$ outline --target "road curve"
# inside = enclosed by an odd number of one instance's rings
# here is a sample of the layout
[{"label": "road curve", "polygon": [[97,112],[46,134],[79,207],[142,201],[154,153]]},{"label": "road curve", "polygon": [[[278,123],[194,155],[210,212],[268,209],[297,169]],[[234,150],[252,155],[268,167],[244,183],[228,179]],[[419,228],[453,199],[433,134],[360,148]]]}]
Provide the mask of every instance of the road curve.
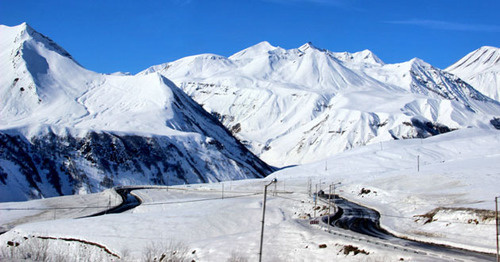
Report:
[{"label": "road curve", "polygon": [[165,186],[123,186],[119,187],[112,188],[122,197],[122,203],[117,206],[104,211],[93,214],[85,217],[91,217],[99,216],[103,215],[110,214],[122,213],[138,206],[142,203],[141,199],[130,193],[134,190],[151,189],[165,189]]},{"label": "road curve", "polygon": [[[369,236],[378,238],[384,241],[406,247],[411,247],[427,251],[431,253],[439,253],[446,256],[455,257],[469,261],[493,261],[496,255],[476,252],[451,247],[447,246],[420,242],[396,237],[381,227],[379,221],[380,215],[377,211],[349,201],[336,195],[330,195],[331,200],[338,208],[337,212],[330,216],[330,225],[336,227],[342,228]],[[318,195],[327,201],[329,196],[328,194]],[[328,223],[328,215],[322,218],[323,222]]]},{"label": "road curve", "polygon": [[133,190],[140,189],[145,189],[143,188],[119,188],[121,187],[113,189],[121,196],[122,200],[121,204],[117,206],[101,212],[90,215],[84,217],[92,217],[104,215],[108,214],[121,213],[134,208],[138,206],[142,203],[140,199],[129,193]]}]

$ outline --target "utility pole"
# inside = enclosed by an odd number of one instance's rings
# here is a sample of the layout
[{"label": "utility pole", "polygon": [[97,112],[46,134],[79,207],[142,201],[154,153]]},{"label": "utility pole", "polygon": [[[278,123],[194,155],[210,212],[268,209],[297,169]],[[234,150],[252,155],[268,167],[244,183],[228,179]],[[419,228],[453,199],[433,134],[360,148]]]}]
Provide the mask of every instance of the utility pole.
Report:
[{"label": "utility pole", "polygon": [[317,183],[315,189],[314,202],[314,217],[316,217],[316,208],[317,204],[318,190],[318,186]]},{"label": "utility pole", "polygon": [[419,160],[420,156],[418,154],[417,156],[417,172],[419,172]]},{"label": "utility pole", "polygon": [[331,220],[330,222],[331,212],[331,202],[332,186],[333,185],[332,183],[329,187],[329,191],[328,206],[328,232],[330,232],[330,224]]},{"label": "utility pole", "polygon": [[[338,183],[334,183],[332,184],[333,188],[333,191],[334,199],[336,198],[335,195],[336,197],[335,192],[335,187],[336,185],[340,185],[342,183],[340,182],[336,182]],[[336,205],[334,205],[334,213],[338,212],[337,211],[337,209]],[[335,203],[335,199],[334,202]]]},{"label": "utility pole", "polygon": [[309,194],[311,197],[312,191],[312,179],[310,179],[309,182]]},{"label": "utility pole", "polygon": [[499,237],[500,225],[498,213],[498,200],[499,196],[495,197],[495,209],[496,227],[496,258],[497,262],[500,262],[499,245]]},{"label": "utility pole", "polygon": [[311,178],[308,178],[307,192],[308,192],[309,197],[311,197]]},{"label": "utility pole", "polygon": [[259,262],[263,261],[262,260],[262,256],[263,240],[264,233],[265,217],[266,204],[267,192],[267,187],[272,184],[277,182],[277,180],[275,177],[270,183],[264,186],[263,206],[262,213],[262,219],[261,232],[260,239],[259,258]]}]

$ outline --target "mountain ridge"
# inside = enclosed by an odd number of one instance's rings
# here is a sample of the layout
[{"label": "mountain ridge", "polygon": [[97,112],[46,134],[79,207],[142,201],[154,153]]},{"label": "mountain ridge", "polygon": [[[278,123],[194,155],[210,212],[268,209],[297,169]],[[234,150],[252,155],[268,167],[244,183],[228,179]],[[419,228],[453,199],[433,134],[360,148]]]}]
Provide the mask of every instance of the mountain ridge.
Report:
[{"label": "mountain ridge", "polygon": [[96,192],[117,185],[142,184],[168,184],[213,182],[237,179],[262,177],[275,170],[247,150],[218,120],[204,110],[172,82],[160,74],[154,73],[143,76],[109,75],[89,71],[77,63],[51,40],[24,24],[16,27],[0,27],[1,67],[5,74],[0,81],[0,99],[5,102],[0,105],[0,186],[1,190],[0,201],[14,201],[67,194]]},{"label": "mountain ridge", "polygon": [[500,48],[489,46],[484,46],[471,52],[457,62],[445,69],[447,71],[460,77],[475,87],[483,93],[493,99],[500,101]]},{"label": "mountain ridge", "polygon": [[144,70],[139,75],[156,72],[166,76],[173,81],[208,111],[218,116],[222,123],[250,148],[256,154],[269,163],[278,166],[306,163],[353,147],[386,140],[420,137],[436,134],[436,130],[450,130],[469,127],[494,128],[489,122],[499,115],[499,103],[485,96],[460,79],[417,58],[398,64],[386,64],[370,51],[363,51],[352,54],[344,52],[338,53],[315,47],[307,43],[298,48],[286,50],[266,43],[260,43],[228,57],[218,56],[214,63],[203,55],[189,57],[189,61],[181,59]]}]

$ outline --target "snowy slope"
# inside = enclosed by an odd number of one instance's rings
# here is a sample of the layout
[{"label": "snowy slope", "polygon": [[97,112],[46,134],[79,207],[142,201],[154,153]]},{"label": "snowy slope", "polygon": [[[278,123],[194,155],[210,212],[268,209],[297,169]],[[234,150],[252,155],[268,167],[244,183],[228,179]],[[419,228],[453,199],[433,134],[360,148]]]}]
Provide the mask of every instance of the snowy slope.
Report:
[{"label": "snowy slope", "polygon": [[[495,243],[494,198],[498,196],[500,185],[500,133],[495,130],[480,130],[470,128],[422,139],[417,139],[382,142],[335,155],[325,160],[286,169],[276,172],[266,179],[276,178],[280,181],[286,181],[287,187],[291,189],[293,182],[304,185],[309,178],[313,186],[318,183],[321,188],[327,188],[330,183],[342,182],[338,189],[343,197],[376,209],[381,213],[381,223],[383,227],[397,234],[424,241],[494,252]],[[427,223],[424,215],[431,214],[436,211],[431,220]],[[369,193],[362,193],[362,188],[369,189]]]},{"label": "snowy slope", "polygon": [[371,51],[366,49],[362,51],[354,53],[344,52],[330,52],[326,50],[324,50],[330,53],[330,54],[339,60],[352,64],[363,65],[361,66],[380,65],[384,65],[384,62],[379,58],[372,52]]},{"label": "snowy slope", "polygon": [[[145,259],[150,248],[157,262],[170,243],[182,243],[186,250],[178,250],[186,257],[185,261],[258,261],[261,206],[262,196],[246,193],[228,193],[229,198],[221,199],[220,192],[213,190],[193,189],[181,190],[147,190],[135,191],[144,201],[144,205],[126,213],[79,219],[61,219],[21,225],[0,236],[0,241],[4,243],[11,241],[20,243],[19,247],[11,248],[5,244],[1,246],[0,258],[9,259],[9,251],[20,253],[36,236],[56,238],[41,242],[48,246],[48,252],[52,257],[61,256],[66,261],[154,261]],[[272,196],[268,194],[264,243],[262,261],[329,261],[333,260],[350,261],[396,261],[402,257],[407,261],[420,256],[407,252],[386,248],[363,242],[337,237],[309,224],[308,220],[299,218],[298,213],[311,212],[312,207],[311,200],[303,194],[287,194],[284,198]],[[353,245],[367,251],[369,255],[351,253],[347,255],[338,251],[343,249],[344,245]],[[111,256],[103,250],[82,242],[99,244],[122,259]],[[80,242],[72,241],[56,240],[57,238],[84,240]],[[264,181],[251,183],[260,189]],[[318,248],[322,244],[327,244],[327,248]]]},{"label": "snowy slope", "polygon": [[215,119],[165,77],[155,73],[144,76],[110,75],[100,74],[84,69],[62,48],[27,25],[23,24],[15,27],[0,26],[0,56],[2,76],[0,80],[0,155],[1,201],[84,192],[95,192],[117,184],[153,184],[205,182],[254,177],[262,177],[273,170],[249,152]]},{"label": "snowy slope", "polygon": [[149,68],[138,75],[144,76],[154,73],[160,73],[173,81],[208,111],[212,113],[256,154],[268,163],[278,166],[306,163],[355,147],[386,140],[429,136],[464,127],[494,128],[490,121],[500,115],[500,104],[486,97],[457,77],[434,67],[417,58],[401,64],[385,64],[375,55],[368,50],[352,54],[332,52],[318,48],[309,43],[295,49],[286,50],[263,42],[239,52],[227,58],[211,54],[193,56]]},{"label": "snowy slope", "polygon": [[500,49],[496,47],[484,46],[470,53],[446,69],[445,70],[458,76],[473,86],[484,94],[500,102]]},{"label": "snowy slope", "polygon": [[[235,253],[251,261],[258,259],[263,186],[276,177],[278,195],[274,194],[274,186],[268,187],[263,261],[398,261],[401,257],[406,261],[478,261],[463,257],[433,256],[437,249],[424,255],[378,244],[343,237],[338,234],[350,234],[342,229],[332,229],[336,234],[330,234],[309,223],[309,215],[313,216],[314,199],[308,196],[309,187],[327,190],[331,183],[342,182],[336,189],[340,196],[376,209],[381,213],[381,225],[392,232],[409,238],[461,247],[467,249],[495,253],[494,196],[498,195],[500,168],[500,134],[495,130],[464,129],[424,139],[390,141],[354,149],[315,163],[280,170],[264,179],[243,180],[223,183],[180,186],[168,189],[153,189],[134,191],[143,201],[143,205],[125,213],[73,220],[65,219],[21,225],[0,236],[0,242],[16,241],[23,245],[33,236],[80,239],[103,245],[126,261],[139,261],[152,243],[182,242],[189,247],[189,258],[198,261],[226,261]],[[56,252],[61,245],[64,251],[78,251],[78,248],[62,240],[49,240],[52,252]],[[370,253],[354,255],[342,252],[344,245],[353,245]],[[440,208],[428,224],[424,216],[436,208]],[[29,201],[21,206],[43,205],[45,201]],[[0,213],[8,219],[15,215],[15,211]],[[418,155],[420,160],[420,170],[416,171]],[[76,256],[79,252],[69,252],[68,257]],[[370,193],[360,194],[363,189],[369,189]],[[319,248],[319,244],[326,244],[327,248]],[[224,199],[220,196],[224,187]],[[317,214],[326,212],[320,209]]]}]

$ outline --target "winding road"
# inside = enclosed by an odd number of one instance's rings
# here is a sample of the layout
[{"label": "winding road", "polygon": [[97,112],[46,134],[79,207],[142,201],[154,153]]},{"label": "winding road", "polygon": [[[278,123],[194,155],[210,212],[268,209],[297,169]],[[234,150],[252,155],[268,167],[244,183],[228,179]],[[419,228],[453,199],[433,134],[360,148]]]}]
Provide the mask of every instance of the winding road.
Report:
[{"label": "winding road", "polygon": [[[372,240],[368,240],[368,242],[387,246],[388,243],[393,247],[398,247],[406,251],[438,258],[442,260],[469,261],[494,261],[496,257],[492,254],[488,254],[455,248],[447,246],[421,242],[400,238],[383,229],[380,225],[380,215],[377,211],[349,201],[336,195],[331,195],[331,202],[337,207],[338,211],[334,214],[330,216],[330,226],[344,229],[364,235],[364,238],[373,238]],[[130,191],[144,189],[152,189],[156,187],[145,187],[130,186],[115,188],[116,192],[122,197],[123,201],[120,205],[105,211],[90,215],[97,216],[116,213],[121,213],[134,208],[141,204],[141,200],[132,194]],[[324,202],[328,204],[328,194],[318,195]],[[322,221],[328,225],[328,216],[323,216]]]},{"label": "winding road", "polygon": [[113,208],[97,213],[87,216],[85,217],[93,217],[108,214],[122,213],[126,211],[134,208],[138,206],[142,203],[140,199],[130,193],[131,191],[141,189],[146,189],[149,187],[118,187],[113,189],[120,195],[122,199],[122,203],[119,205]]},{"label": "winding road", "polygon": [[[423,251],[422,253],[438,254],[439,257],[452,260],[455,258],[466,261],[495,261],[495,255],[476,252],[441,245],[426,243],[399,238],[391,234],[380,226],[380,215],[377,211],[349,201],[336,195],[330,195],[331,201],[337,206],[338,210],[336,213],[330,216],[330,225],[336,227],[345,229],[371,237],[377,238],[379,242],[385,243],[387,242],[405,248],[412,248],[415,250]],[[318,195],[328,204],[329,194]],[[328,224],[328,215],[322,218],[323,223]]]}]

